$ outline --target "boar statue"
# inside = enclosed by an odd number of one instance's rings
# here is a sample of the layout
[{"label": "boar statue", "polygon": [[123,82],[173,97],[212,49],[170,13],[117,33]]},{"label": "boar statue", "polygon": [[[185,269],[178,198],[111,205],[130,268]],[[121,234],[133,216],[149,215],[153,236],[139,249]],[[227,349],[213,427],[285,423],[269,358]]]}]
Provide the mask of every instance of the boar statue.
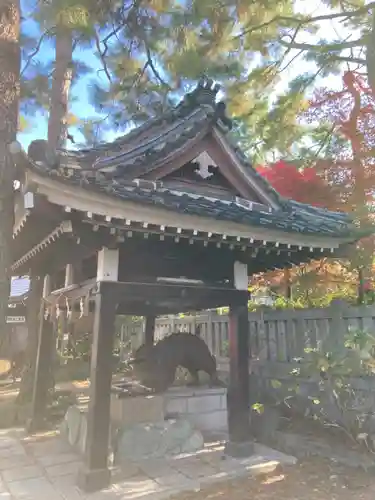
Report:
[{"label": "boar statue", "polygon": [[133,374],[143,385],[157,392],[163,392],[169,388],[174,382],[177,368],[180,367],[187,369],[192,379],[190,385],[199,386],[199,370],[208,374],[211,386],[221,386],[225,385],[219,379],[217,373],[216,359],[211,353],[206,343],[199,336],[188,333],[174,333],[165,337],[154,345],[142,345],[135,351],[134,356],[129,362],[132,368]]}]

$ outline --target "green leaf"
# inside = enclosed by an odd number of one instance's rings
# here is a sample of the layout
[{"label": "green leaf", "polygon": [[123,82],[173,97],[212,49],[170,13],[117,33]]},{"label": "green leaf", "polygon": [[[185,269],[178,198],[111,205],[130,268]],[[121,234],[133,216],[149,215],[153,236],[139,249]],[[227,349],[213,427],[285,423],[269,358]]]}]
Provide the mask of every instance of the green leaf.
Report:
[{"label": "green leaf", "polygon": [[271,381],[271,385],[273,389],[280,389],[278,388],[282,387],[282,385],[280,381],[276,379],[272,379]]},{"label": "green leaf", "polygon": [[259,414],[263,414],[264,412],[264,405],[260,403],[254,403],[251,408]]}]

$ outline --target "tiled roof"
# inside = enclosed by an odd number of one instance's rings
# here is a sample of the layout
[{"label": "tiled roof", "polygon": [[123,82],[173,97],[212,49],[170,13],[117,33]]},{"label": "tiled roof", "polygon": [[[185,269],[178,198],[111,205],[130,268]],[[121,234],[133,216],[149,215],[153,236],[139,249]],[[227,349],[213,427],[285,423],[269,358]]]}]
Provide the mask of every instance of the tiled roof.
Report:
[{"label": "tiled roof", "polygon": [[[145,182],[144,186],[136,181],[126,182],[121,180],[106,182],[94,177],[84,177],[76,170],[68,176],[58,179],[67,184],[75,185],[90,191],[94,191],[122,200],[155,206],[184,214],[203,216],[225,221],[291,232],[339,237],[349,237],[353,232],[351,220],[346,214],[339,212],[332,212],[293,201],[286,201],[283,210],[253,209],[248,208],[235,199],[228,201],[164,188],[162,183]],[[46,175],[50,176],[50,172],[40,171]]]},{"label": "tiled roof", "polygon": [[30,284],[30,280],[28,277],[24,276],[22,277],[13,277],[11,280],[10,294],[10,298],[13,298],[20,297],[26,294],[29,290]]},{"label": "tiled roof", "polygon": [[162,183],[151,183],[146,187],[133,181],[165,162],[167,157],[181,148],[186,148],[198,138],[202,136],[214,125],[222,131],[228,131],[232,122],[225,116],[225,103],[215,103],[218,88],[210,79],[199,83],[194,91],[186,95],[179,105],[161,116],[153,119],[126,135],[110,143],[77,152],[60,151],[57,165],[52,166],[44,162],[34,162],[34,168],[42,175],[52,177],[61,182],[79,186],[85,189],[104,193],[114,198],[156,206],[182,213],[196,215],[261,227],[278,229],[289,232],[323,235],[334,237],[349,237],[354,233],[350,218],[343,214],[312,207],[282,198],[263,177],[259,175],[239,148],[232,144],[230,145],[241,164],[256,183],[274,199],[280,208],[269,211],[266,207],[262,208],[250,209],[237,202],[234,197],[232,202],[164,188]]},{"label": "tiled roof", "polygon": [[[211,80],[202,79],[193,91],[185,95],[179,104],[160,116],[154,118],[122,137],[110,143],[101,144],[93,148],[76,151],[59,150],[57,160],[57,164],[49,167],[62,170],[71,168],[80,169],[84,176],[94,175],[99,171],[108,173],[108,179],[120,179],[130,181],[148,173],[164,163],[167,157],[192,143],[208,131],[214,126],[226,133],[232,126],[232,122],[226,115],[225,102],[216,103],[216,97],[220,87]],[[258,174],[242,151],[236,145],[231,144],[232,150],[249,175],[277,202],[282,203],[282,199],[264,178]]]}]

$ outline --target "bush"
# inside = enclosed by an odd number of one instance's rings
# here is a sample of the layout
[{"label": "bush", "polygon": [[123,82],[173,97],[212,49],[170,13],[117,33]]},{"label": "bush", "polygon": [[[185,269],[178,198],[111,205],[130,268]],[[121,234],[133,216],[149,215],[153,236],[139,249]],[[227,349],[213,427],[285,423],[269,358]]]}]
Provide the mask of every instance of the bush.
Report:
[{"label": "bush", "polygon": [[[301,387],[304,382],[309,381],[309,392],[307,396],[310,403],[304,415],[320,421],[325,425],[329,424],[340,428],[356,442],[365,443],[368,449],[375,450],[375,408],[370,398],[364,398],[353,386],[354,378],[369,379],[368,387],[370,391],[373,384],[375,365],[375,336],[370,332],[359,330],[350,330],[345,338],[340,339],[331,337],[327,337],[317,348],[306,348],[304,357],[294,361],[298,362],[291,372],[295,380],[287,388],[288,394],[283,400],[288,405],[292,405],[293,399],[301,395]],[[275,380],[270,383],[274,389],[279,389],[283,385],[279,380]]]}]

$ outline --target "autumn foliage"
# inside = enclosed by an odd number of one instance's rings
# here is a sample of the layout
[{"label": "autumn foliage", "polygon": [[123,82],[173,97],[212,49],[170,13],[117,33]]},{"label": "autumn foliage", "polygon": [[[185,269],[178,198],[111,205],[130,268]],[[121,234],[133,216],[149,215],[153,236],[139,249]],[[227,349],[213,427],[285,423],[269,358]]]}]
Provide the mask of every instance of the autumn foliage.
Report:
[{"label": "autumn foliage", "polygon": [[320,175],[324,176],[337,194],[338,208],[349,212],[360,211],[373,200],[375,185],[375,96],[363,77],[352,70],[344,74],[341,89],[334,91],[323,88],[317,90],[312,99],[306,117],[311,123],[324,123],[331,128],[327,137],[327,146],[324,157],[318,158],[315,166]]},{"label": "autumn foliage", "polygon": [[257,167],[257,171],[266,179],[279,194],[287,198],[316,206],[326,207],[331,198],[330,188],[318,174],[314,168],[310,167],[303,169],[298,169],[296,165],[281,160],[267,167],[261,166]]},{"label": "autumn foliage", "polygon": [[[325,88],[317,89],[309,104],[309,108],[302,118],[310,124],[327,131],[312,168],[298,169],[294,164],[283,161],[279,161],[267,167],[257,167],[259,171],[281,195],[301,202],[334,210],[346,211],[352,214],[359,226],[367,231],[374,223],[375,163],[375,96],[364,78],[354,71],[347,71],[343,76],[341,89],[335,91]],[[361,303],[369,283],[364,277],[372,278],[374,274],[373,261],[375,242],[373,237],[367,237],[360,241],[350,258],[350,268],[358,271],[358,294]],[[332,276],[328,279],[328,274],[337,274],[331,272],[332,264],[325,263],[324,280],[328,287],[328,282],[332,280]],[[295,272],[291,281],[298,287],[301,280]],[[339,265],[342,283],[348,283],[348,275],[344,279],[343,267]],[[334,281],[341,279],[337,275]],[[313,273],[317,278],[316,269]]]}]

